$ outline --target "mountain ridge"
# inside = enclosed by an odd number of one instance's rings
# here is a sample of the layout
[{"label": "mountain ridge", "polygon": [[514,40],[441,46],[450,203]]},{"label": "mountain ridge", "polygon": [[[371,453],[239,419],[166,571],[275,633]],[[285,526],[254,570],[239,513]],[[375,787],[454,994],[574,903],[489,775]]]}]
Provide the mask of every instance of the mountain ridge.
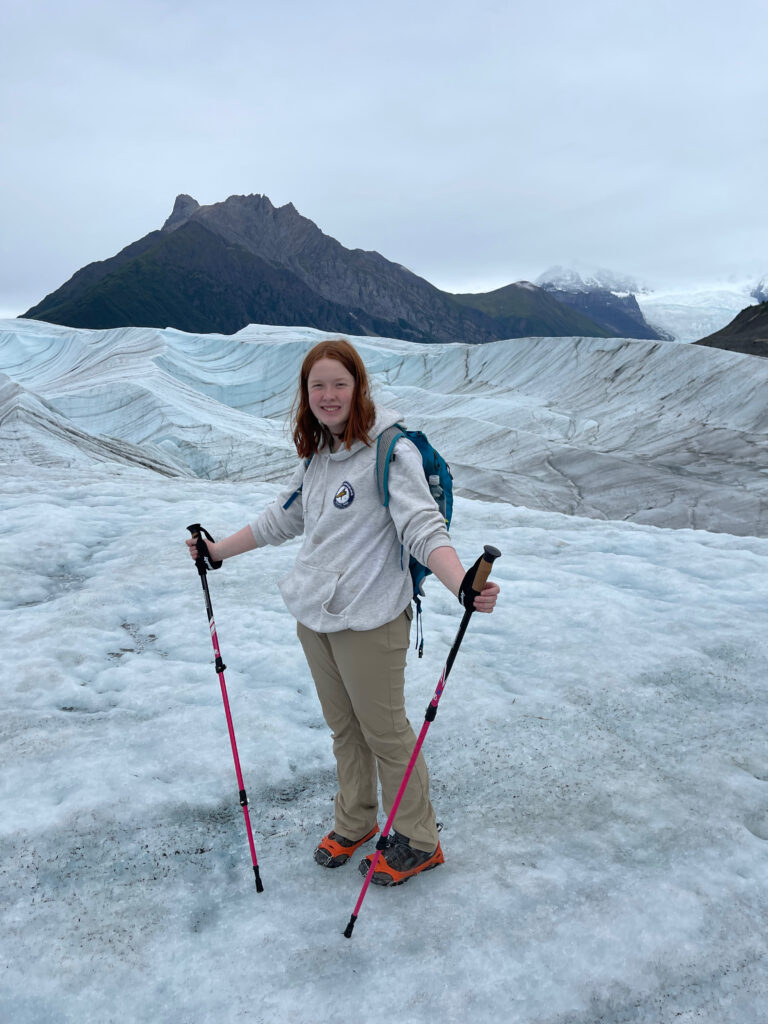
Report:
[{"label": "mountain ridge", "polygon": [[768,357],[768,300],[759,304],[745,308],[724,328],[695,342],[699,346],[719,348],[743,354]]},{"label": "mountain ridge", "polygon": [[[274,325],[304,325],[319,329],[424,342],[456,342],[477,343],[526,336],[627,336],[623,331],[583,310],[568,310],[569,304],[533,285],[509,285],[498,315],[489,312],[496,302],[496,293],[451,295],[375,251],[346,248],[297,211],[292,202],[276,208],[266,195],[231,196],[223,202],[202,206],[192,197],[184,193],[177,195],[172,212],[163,225],[106,260],[88,264],[22,316],[85,328],[128,326],[172,327],[193,332],[233,333],[252,322]],[[636,310],[642,327],[633,324],[630,337],[660,338]],[[193,277],[187,280],[179,271],[182,265]]]},{"label": "mountain ridge", "polygon": [[[363,310],[347,310],[320,297],[284,268],[274,267],[240,247],[226,243],[198,222],[185,222],[170,237],[159,231],[151,233],[96,269],[92,266],[77,273],[85,276],[77,281],[78,295],[72,300],[64,287],[48,297],[53,304],[48,307],[52,322],[80,328],[105,329],[117,326],[156,327],[162,319],[169,319],[169,326],[191,333],[234,333],[247,323],[260,322],[302,327],[304,320],[296,317],[295,310],[299,305],[319,328],[375,335],[386,333],[390,323],[370,316]],[[25,316],[37,320],[35,308]],[[226,279],[226,293],[221,286],[221,276]],[[252,287],[252,279],[258,279],[258,287]],[[96,286],[88,287],[97,275]],[[213,274],[212,267],[223,273]]]}]

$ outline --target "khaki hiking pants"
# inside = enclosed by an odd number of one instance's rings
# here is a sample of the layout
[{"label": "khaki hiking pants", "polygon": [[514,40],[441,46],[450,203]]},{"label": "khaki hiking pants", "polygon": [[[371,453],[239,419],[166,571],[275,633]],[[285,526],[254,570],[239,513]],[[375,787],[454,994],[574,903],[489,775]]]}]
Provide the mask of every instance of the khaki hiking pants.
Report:
[{"label": "khaki hiking pants", "polygon": [[[404,711],[404,674],[412,613],[410,606],[394,620],[373,630],[317,633],[298,623],[296,629],[314,680],[325,719],[333,735],[333,749],[337,764],[338,790],[335,800],[335,831],[353,841],[368,833],[378,820],[377,777],[381,784],[384,813],[390,812],[417,740]],[[409,839],[415,849],[432,852],[439,843],[434,811],[429,796],[429,782],[425,760],[420,752],[394,821],[394,828]]]}]

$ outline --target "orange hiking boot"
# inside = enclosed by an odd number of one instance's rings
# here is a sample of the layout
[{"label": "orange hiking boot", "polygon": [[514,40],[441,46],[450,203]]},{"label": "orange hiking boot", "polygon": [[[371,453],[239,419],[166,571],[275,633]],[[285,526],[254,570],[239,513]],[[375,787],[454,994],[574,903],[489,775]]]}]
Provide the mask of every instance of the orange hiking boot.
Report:
[{"label": "orange hiking boot", "polygon": [[359,847],[374,837],[380,831],[377,823],[370,832],[357,840],[350,840],[333,831],[322,838],[315,851],[314,856],[316,863],[326,868],[335,868],[345,864]]},{"label": "orange hiking boot", "polygon": [[[387,837],[385,846],[382,851],[371,880],[374,885],[391,886],[402,884],[414,875],[444,863],[444,857],[439,842],[435,850],[429,853],[411,847],[408,838],[393,830],[392,835]],[[359,869],[363,875],[367,875],[374,855],[368,855],[360,862]]]}]

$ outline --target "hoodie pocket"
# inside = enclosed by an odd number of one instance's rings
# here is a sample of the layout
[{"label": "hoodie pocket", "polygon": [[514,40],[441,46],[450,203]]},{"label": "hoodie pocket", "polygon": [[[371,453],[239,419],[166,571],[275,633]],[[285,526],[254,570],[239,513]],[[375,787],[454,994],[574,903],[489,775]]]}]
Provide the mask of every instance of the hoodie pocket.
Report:
[{"label": "hoodie pocket", "polygon": [[278,585],[285,604],[294,617],[309,628],[319,632],[333,632],[346,628],[346,615],[329,612],[329,607],[336,592],[341,574],[333,570],[319,568],[299,558],[290,572],[280,581]]}]

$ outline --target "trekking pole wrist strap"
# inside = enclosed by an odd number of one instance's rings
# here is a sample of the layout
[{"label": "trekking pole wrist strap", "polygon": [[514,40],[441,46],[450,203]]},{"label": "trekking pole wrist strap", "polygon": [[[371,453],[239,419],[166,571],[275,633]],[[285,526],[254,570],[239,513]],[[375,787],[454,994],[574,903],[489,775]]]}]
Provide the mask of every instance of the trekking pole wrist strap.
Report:
[{"label": "trekking pole wrist strap", "polygon": [[214,561],[211,557],[206,541],[203,536],[212,544],[216,542],[206,529],[198,523],[187,526],[188,530],[196,541],[198,550],[198,558],[195,562],[199,569],[205,569],[206,565],[212,570],[218,570],[221,566],[223,561]]}]

